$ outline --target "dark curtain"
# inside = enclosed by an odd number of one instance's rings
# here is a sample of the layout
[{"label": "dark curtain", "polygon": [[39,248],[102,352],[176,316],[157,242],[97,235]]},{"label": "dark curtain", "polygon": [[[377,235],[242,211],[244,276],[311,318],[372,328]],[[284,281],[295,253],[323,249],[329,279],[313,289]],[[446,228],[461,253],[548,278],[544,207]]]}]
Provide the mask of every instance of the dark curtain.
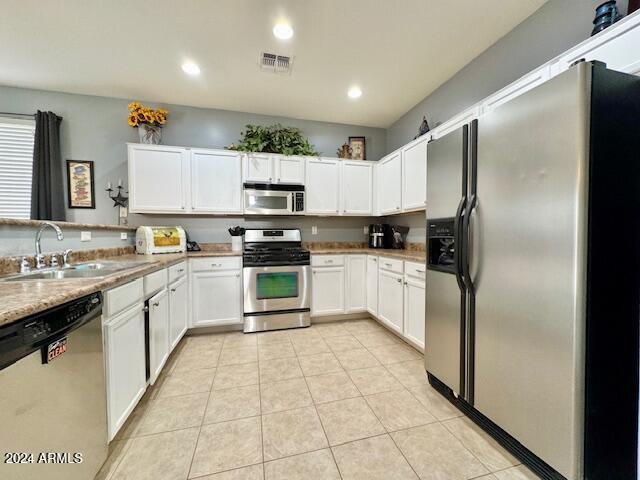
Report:
[{"label": "dark curtain", "polygon": [[31,218],[39,220],[65,220],[63,181],[62,177],[63,173],[60,144],[60,124],[63,119],[52,112],[38,111],[35,117],[36,122],[34,145],[34,157],[32,181],[31,212]]}]

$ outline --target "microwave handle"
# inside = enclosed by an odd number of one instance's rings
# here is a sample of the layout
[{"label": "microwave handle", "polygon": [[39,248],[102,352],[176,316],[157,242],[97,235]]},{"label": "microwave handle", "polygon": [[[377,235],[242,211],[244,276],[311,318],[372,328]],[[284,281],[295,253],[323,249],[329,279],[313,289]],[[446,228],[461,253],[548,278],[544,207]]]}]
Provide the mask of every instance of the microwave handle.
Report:
[{"label": "microwave handle", "polygon": [[294,192],[289,192],[287,195],[287,211],[290,212],[295,213],[295,209],[294,211],[295,205],[294,196]]}]

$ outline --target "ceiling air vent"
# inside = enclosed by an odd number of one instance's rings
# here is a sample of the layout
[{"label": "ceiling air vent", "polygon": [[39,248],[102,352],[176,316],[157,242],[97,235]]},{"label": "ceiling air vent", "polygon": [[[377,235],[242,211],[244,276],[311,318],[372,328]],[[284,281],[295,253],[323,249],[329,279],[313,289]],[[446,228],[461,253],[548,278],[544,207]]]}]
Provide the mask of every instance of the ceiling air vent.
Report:
[{"label": "ceiling air vent", "polygon": [[289,56],[284,56],[266,52],[261,52],[260,65],[261,69],[268,72],[288,74],[291,73],[291,70],[293,58]]}]

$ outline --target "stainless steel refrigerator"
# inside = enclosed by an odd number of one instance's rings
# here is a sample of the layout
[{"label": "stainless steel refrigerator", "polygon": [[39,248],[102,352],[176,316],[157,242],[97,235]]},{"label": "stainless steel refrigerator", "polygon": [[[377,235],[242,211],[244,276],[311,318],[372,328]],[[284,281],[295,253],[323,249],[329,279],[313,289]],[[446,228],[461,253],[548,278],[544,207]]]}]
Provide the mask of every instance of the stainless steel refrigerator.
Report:
[{"label": "stainless steel refrigerator", "polygon": [[583,62],[427,146],[427,271],[426,286],[425,365],[431,384],[544,479],[636,479],[638,459],[638,345],[640,306],[640,78],[608,70],[601,62]]}]

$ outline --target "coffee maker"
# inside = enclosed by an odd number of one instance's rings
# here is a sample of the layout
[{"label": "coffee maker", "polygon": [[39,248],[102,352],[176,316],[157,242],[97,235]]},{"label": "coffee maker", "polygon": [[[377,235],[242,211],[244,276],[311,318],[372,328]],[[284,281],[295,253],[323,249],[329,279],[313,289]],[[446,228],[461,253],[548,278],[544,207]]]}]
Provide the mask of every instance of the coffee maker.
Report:
[{"label": "coffee maker", "polygon": [[385,248],[385,241],[388,235],[389,228],[389,224],[369,224],[368,244],[369,248]]}]

